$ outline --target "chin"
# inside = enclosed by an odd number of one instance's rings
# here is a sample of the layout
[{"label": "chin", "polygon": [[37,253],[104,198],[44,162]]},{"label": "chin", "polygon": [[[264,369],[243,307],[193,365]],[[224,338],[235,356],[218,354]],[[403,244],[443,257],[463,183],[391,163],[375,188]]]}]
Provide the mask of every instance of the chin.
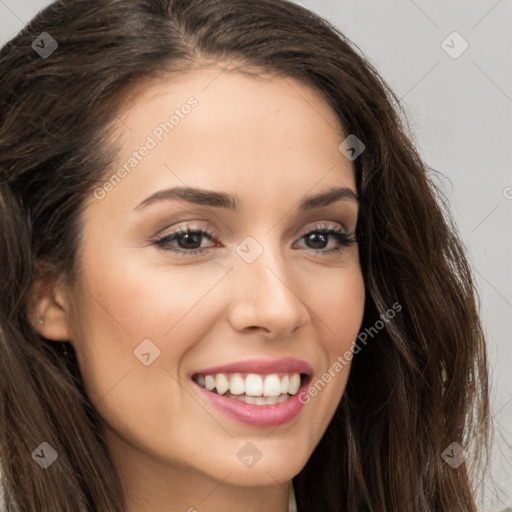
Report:
[{"label": "chin", "polygon": [[311,454],[308,444],[304,445],[303,449],[299,449],[297,441],[292,439],[288,441],[268,440],[263,439],[252,441],[242,441],[238,440],[234,458],[230,456],[226,458],[226,451],[222,457],[224,463],[218,464],[213,464],[213,469],[216,479],[221,472],[224,476],[230,473],[225,482],[232,485],[250,487],[267,486],[287,482],[297,475],[305,466]]}]

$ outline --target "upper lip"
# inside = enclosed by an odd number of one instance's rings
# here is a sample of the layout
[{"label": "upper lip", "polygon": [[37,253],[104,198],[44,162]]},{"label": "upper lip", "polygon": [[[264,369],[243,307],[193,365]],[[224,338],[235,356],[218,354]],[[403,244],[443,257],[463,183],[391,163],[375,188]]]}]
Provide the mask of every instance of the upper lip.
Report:
[{"label": "upper lip", "polygon": [[224,365],[217,366],[198,370],[193,374],[198,375],[208,375],[220,373],[244,373],[267,374],[282,372],[302,373],[311,376],[313,371],[311,366],[304,361],[293,358],[284,358],[276,360],[260,359],[253,359],[240,361]]}]

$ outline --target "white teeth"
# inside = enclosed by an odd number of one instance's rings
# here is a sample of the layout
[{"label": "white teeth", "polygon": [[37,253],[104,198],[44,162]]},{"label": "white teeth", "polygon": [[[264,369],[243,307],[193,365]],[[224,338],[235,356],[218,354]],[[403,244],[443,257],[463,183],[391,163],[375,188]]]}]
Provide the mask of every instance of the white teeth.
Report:
[{"label": "white teeth", "polygon": [[289,385],[289,376],[285,374],[281,380],[281,393],[288,393]]},{"label": "white teeth", "polygon": [[289,394],[294,395],[298,392],[298,390],[300,387],[300,375],[296,373],[292,375],[292,376],[289,383],[289,388],[288,390]]},{"label": "white teeth", "polygon": [[210,390],[210,391],[214,389],[215,387],[215,377],[212,375],[206,375],[205,378],[205,385],[206,389]]},{"label": "white teeth", "polygon": [[[245,378],[239,373],[230,374],[218,373],[214,375],[198,375],[195,379],[198,385],[211,391],[215,389],[217,393],[221,395],[228,394],[234,397],[239,397],[248,403],[259,403],[250,399],[252,397],[259,397],[281,399],[282,395],[287,399],[287,395],[295,395],[300,387],[301,383],[301,378],[299,373],[285,374],[280,378],[277,373],[265,375],[260,375],[252,373],[247,374]],[[280,403],[272,401],[264,403]]]},{"label": "white teeth", "polygon": [[269,405],[283,402],[289,399],[289,395],[288,393],[281,395],[278,397],[259,397],[231,395],[229,392],[225,396],[236,400],[255,405]]},{"label": "white teeth", "polygon": [[278,397],[281,393],[281,382],[277,374],[271,374],[266,377],[263,386],[263,395],[270,397]]},{"label": "white teeth", "polygon": [[248,374],[245,380],[245,394],[249,396],[261,396],[263,393],[263,382],[261,376],[256,374]]},{"label": "white teeth", "polygon": [[218,394],[223,394],[229,389],[230,385],[229,381],[223,373],[220,373],[216,375],[215,382],[215,386]]},{"label": "white teeth", "polygon": [[236,395],[240,395],[244,393],[245,391],[245,385],[244,380],[241,376],[240,374],[235,374],[231,376],[230,383],[230,390],[231,394]]}]

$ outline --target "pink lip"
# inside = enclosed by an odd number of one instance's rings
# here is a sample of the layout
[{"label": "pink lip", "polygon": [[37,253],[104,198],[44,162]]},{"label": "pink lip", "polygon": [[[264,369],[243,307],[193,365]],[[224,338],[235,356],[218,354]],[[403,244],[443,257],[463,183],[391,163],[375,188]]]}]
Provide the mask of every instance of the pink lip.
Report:
[{"label": "pink lip", "polygon": [[257,427],[273,427],[287,423],[296,417],[301,411],[304,405],[299,399],[300,394],[308,389],[311,378],[307,377],[302,384],[297,393],[284,402],[266,405],[258,405],[245,403],[210,391],[194,383],[195,389],[216,408],[223,413],[241,423]]},{"label": "pink lip", "polygon": [[310,365],[304,361],[292,358],[283,358],[278,360],[256,359],[241,361],[225,365],[198,370],[195,374],[206,375],[210,375],[218,373],[247,373],[266,374],[282,372],[292,372],[303,373],[311,376],[313,371]]}]

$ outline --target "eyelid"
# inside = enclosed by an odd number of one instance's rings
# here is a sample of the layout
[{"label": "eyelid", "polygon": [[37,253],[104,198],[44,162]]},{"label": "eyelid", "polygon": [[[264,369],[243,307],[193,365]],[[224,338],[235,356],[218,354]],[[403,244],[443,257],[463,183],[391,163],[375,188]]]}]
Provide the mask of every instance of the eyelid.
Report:
[{"label": "eyelid", "polygon": [[183,220],[178,227],[173,228],[169,231],[166,230],[170,228],[166,228],[153,236],[152,239],[160,239],[174,234],[178,234],[182,232],[191,231],[206,231],[213,239],[218,237],[217,233],[214,229],[210,227],[210,224],[206,221]]},{"label": "eyelid", "polygon": [[341,222],[324,221],[319,221],[305,228],[299,232],[298,238],[302,238],[302,237],[310,232],[315,230],[330,229],[334,229],[338,231],[343,232],[350,235],[351,231]]}]

